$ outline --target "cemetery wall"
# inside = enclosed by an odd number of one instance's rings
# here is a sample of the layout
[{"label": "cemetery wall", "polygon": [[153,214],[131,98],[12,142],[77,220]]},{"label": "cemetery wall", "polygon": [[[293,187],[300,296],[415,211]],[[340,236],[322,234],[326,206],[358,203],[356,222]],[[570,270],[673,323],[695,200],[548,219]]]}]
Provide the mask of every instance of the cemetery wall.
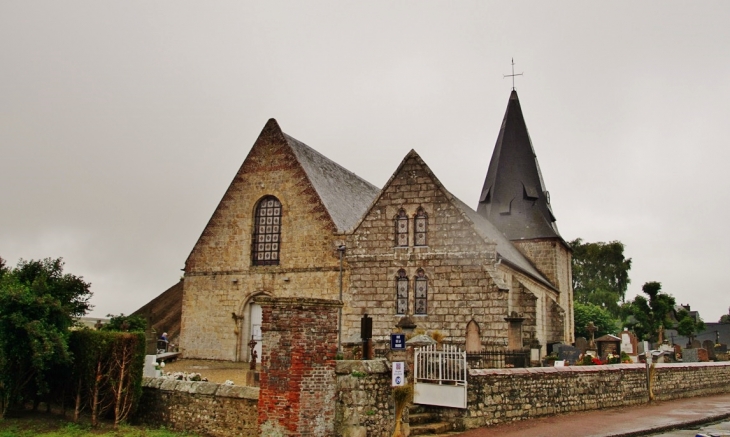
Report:
[{"label": "cemetery wall", "polygon": [[[391,384],[391,372],[388,367],[390,363],[384,360],[354,361],[338,361],[336,369],[338,398],[336,402],[335,435],[348,436],[358,436],[387,437],[391,436],[394,428],[394,415],[393,398]],[[403,427],[407,427],[407,411],[405,411]]]},{"label": "cemetery wall", "polygon": [[[619,365],[554,367],[519,369],[487,369],[470,371],[468,393],[468,410],[442,409],[441,414],[444,419],[452,421],[458,429],[467,429],[530,418],[589,410],[643,404],[648,402],[645,364],[617,364]],[[662,400],[730,392],[730,363],[688,363],[684,364],[656,364],[653,388],[656,400]]]},{"label": "cemetery wall", "polygon": [[219,437],[240,436],[258,436],[258,407],[259,389],[254,387],[233,386],[204,382],[194,382],[157,378],[144,378],[142,398],[133,422],[157,427],[162,426],[178,431],[185,431],[199,434]]}]

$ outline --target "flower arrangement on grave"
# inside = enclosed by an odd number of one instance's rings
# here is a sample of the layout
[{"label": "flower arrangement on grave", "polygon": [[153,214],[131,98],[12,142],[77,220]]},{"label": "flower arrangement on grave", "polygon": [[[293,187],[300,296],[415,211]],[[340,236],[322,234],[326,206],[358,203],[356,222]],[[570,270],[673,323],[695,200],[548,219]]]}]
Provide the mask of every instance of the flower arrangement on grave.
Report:
[{"label": "flower arrangement on grave", "polygon": [[621,363],[626,363],[630,364],[633,363],[633,362],[630,356],[626,352],[622,351],[620,355]]},{"label": "flower arrangement on grave", "polygon": [[601,358],[594,357],[588,354],[579,359],[578,364],[579,365],[599,365],[606,364],[599,359]]},{"label": "flower arrangement on grave", "polygon": [[620,356],[615,354],[609,353],[607,356],[606,360],[606,364],[620,364],[621,362],[621,358]]}]

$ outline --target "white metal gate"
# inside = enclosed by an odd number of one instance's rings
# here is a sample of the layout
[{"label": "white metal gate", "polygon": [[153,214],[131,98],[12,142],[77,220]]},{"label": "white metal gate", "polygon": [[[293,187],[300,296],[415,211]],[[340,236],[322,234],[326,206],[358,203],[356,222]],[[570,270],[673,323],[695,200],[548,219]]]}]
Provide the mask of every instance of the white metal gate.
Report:
[{"label": "white metal gate", "polygon": [[456,346],[444,345],[442,350],[437,350],[435,345],[416,348],[414,360],[414,403],[459,408],[467,408],[467,373],[466,352],[459,350]]}]

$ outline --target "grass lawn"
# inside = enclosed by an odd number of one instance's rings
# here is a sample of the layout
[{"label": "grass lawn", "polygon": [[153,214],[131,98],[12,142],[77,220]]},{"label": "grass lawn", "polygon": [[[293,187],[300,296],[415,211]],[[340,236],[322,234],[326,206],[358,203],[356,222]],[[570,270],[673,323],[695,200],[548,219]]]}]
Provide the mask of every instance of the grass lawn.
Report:
[{"label": "grass lawn", "polygon": [[113,437],[178,437],[182,436],[195,437],[193,434],[178,432],[162,429],[151,429],[137,426],[123,425],[118,430],[114,430],[112,424],[103,423],[96,429],[92,429],[89,423],[85,422],[77,424],[59,415],[53,414],[33,412],[24,412],[18,415],[0,420],[0,437],[98,437],[102,436]]}]

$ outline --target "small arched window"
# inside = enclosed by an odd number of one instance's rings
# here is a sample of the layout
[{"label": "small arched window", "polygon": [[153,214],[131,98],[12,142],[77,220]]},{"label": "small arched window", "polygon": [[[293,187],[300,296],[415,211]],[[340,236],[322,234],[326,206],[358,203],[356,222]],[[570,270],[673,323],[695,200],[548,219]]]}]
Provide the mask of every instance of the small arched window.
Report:
[{"label": "small arched window", "polygon": [[400,269],[397,273],[396,282],[396,314],[407,314],[408,307],[409,293],[409,280],[404,269]]},{"label": "small arched window", "polygon": [[409,219],[404,209],[402,207],[398,212],[395,220],[396,234],[396,245],[400,247],[407,247],[408,245],[409,228],[408,223]]},{"label": "small arched window", "polygon": [[279,265],[282,208],[280,201],[275,197],[271,196],[267,196],[260,200],[255,211],[255,222],[252,243],[252,264],[257,266],[266,265]]},{"label": "small arched window", "polygon": [[419,269],[417,272],[415,282],[415,309],[414,313],[418,315],[423,315],[427,314],[428,288],[428,282],[427,278],[423,269]]},{"label": "small arched window", "polygon": [[415,232],[414,239],[414,246],[427,246],[427,221],[428,217],[425,211],[422,207],[419,207],[415,216],[414,221]]}]

